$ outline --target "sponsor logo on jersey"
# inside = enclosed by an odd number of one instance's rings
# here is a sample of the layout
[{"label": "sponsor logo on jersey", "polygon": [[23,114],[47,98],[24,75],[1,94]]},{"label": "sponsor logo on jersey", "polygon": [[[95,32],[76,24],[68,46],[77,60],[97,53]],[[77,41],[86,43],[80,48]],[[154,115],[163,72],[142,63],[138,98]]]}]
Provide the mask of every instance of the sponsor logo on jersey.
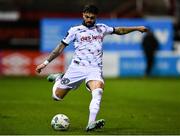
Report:
[{"label": "sponsor logo on jersey", "polygon": [[94,35],[96,36],[93,35],[91,36],[83,36],[81,37],[81,41],[88,41],[86,42],[90,41],[88,42],[92,41],[101,40],[102,41],[103,40],[103,36],[99,35]]}]

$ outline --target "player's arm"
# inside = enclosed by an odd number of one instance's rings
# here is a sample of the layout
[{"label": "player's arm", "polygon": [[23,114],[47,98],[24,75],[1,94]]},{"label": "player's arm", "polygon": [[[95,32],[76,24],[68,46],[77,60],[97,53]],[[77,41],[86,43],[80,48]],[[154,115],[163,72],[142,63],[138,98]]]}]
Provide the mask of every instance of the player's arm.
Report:
[{"label": "player's arm", "polygon": [[148,30],[146,27],[142,26],[137,26],[133,27],[115,27],[113,33],[114,34],[122,35],[127,34],[134,31],[138,31],[144,33],[142,32],[147,32]]},{"label": "player's arm", "polygon": [[39,73],[40,73],[42,69],[46,67],[51,61],[61,54],[66,46],[63,42],[59,44],[58,44],[56,48],[52,51],[46,60],[41,64],[36,67],[36,72]]},{"label": "player's arm", "polygon": [[47,59],[47,60],[49,63],[54,59],[61,54],[66,46],[64,43],[61,43],[58,45],[57,46],[50,54]]}]

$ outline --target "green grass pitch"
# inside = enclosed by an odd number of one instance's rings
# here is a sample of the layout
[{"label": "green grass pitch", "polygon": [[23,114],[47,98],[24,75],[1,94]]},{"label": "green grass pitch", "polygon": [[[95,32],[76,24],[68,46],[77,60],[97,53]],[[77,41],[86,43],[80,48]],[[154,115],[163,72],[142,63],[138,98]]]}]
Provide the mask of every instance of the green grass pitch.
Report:
[{"label": "green grass pitch", "polygon": [[[52,100],[51,93],[52,83],[47,82],[45,78],[35,78],[31,77],[27,78],[23,77],[0,77],[0,135],[9,134],[26,134],[31,135],[35,134],[56,135],[67,134],[82,135],[91,134],[95,135],[132,134],[180,134],[180,79],[170,78],[158,78],[142,79],[138,78],[128,79],[105,79],[105,89],[102,100],[100,111],[97,118],[103,118],[107,121],[103,129],[93,132],[85,132],[88,116],[88,109],[91,98],[90,93],[85,88],[84,84],[77,90],[69,93],[61,102]],[[54,131],[50,125],[51,118],[58,113],[65,113],[70,119],[71,125],[68,131]]]}]

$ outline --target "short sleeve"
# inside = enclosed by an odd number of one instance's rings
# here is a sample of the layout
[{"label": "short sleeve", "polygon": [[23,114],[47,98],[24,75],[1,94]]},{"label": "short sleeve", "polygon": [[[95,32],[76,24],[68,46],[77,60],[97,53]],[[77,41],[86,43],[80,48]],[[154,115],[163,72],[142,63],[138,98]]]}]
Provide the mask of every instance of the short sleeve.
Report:
[{"label": "short sleeve", "polygon": [[110,27],[106,25],[106,33],[108,34],[112,34],[114,30],[114,28],[112,27]]},{"label": "short sleeve", "polygon": [[62,43],[66,45],[70,44],[75,38],[75,31],[74,33],[73,28],[70,28],[67,33],[65,37],[62,39]]},{"label": "short sleeve", "polygon": [[104,29],[104,33],[105,35],[108,34],[112,34],[114,32],[114,28],[106,25],[105,24],[101,24],[101,25]]}]

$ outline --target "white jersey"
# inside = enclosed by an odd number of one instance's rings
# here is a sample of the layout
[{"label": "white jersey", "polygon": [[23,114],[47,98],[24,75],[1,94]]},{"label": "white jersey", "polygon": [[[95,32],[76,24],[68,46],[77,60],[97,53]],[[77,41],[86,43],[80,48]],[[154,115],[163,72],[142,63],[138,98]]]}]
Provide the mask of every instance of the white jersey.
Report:
[{"label": "white jersey", "polygon": [[113,32],[113,27],[110,27],[104,24],[95,24],[94,26],[89,28],[83,25],[81,25],[70,28],[66,36],[66,37],[63,38],[62,42],[68,45],[70,42],[74,42],[75,52],[72,61],[74,63],[76,63],[82,66],[97,66],[102,67],[102,58],[103,54],[102,45],[103,39],[105,35],[110,34]]}]

